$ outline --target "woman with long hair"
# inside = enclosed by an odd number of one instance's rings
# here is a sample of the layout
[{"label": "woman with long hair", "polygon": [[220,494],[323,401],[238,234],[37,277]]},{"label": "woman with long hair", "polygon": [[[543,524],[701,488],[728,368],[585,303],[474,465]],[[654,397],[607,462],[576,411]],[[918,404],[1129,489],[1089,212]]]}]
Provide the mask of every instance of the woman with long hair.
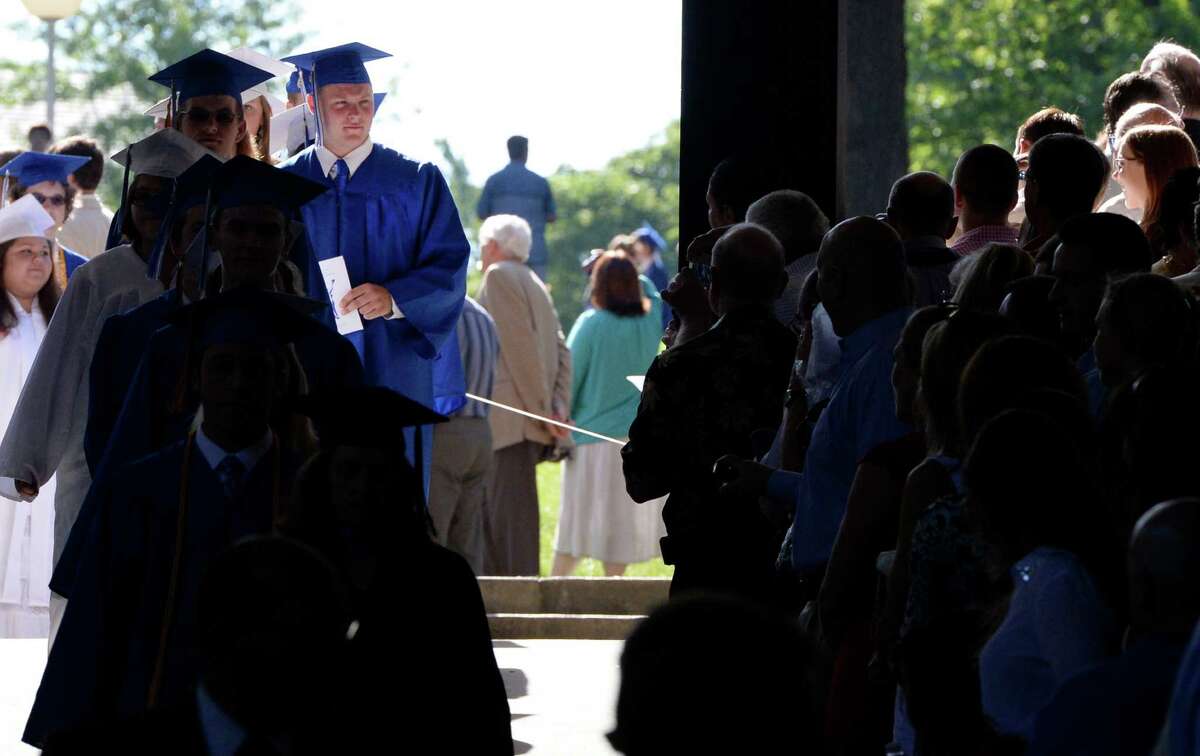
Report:
[{"label": "woman with long hair", "polygon": [[1164,234],[1160,224],[1164,190],[1169,180],[1177,171],[1200,165],[1194,145],[1184,131],[1172,126],[1147,125],[1134,128],[1125,134],[1118,146],[1114,160],[1114,179],[1122,186],[1127,207],[1143,209],[1141,228],[1147,233],[1152,249],[1159,255],[1163,254]]},{"label": "woman with long hair", "polygon": [[[627,377],[643,375],[656,355],[661,334],[661,303],[646,296],[634,262],[623,252],[608,251],[598,259],[592,271],[592,308],[577,319],[567,340],[573,365],[571,417],[576,425],[614,438],[626,438],[641,397]],[[555,542],[553,575],[570,575],[584,556],[600,559],[607,575],[622,575],[628,564],[652,559],[659,554],[658,541],[664,533],[661,515],[661,502],[636,504],[626,492],[619,446],[576,432],[574,456],[566,461],[562,481],[561,512]]]},{"label": "woman with long hair", "polygon": [[[6,430],[60,294],[53,275],[51,235],[56,223],[31,193],[0,210],[0,266],[4,291],[0,301],[0,437]],[[54,479],[49,480],[32,501],[15,502],[0,497],[0,638],[46,638],[49,634],[49,581],[52,564]]]}]

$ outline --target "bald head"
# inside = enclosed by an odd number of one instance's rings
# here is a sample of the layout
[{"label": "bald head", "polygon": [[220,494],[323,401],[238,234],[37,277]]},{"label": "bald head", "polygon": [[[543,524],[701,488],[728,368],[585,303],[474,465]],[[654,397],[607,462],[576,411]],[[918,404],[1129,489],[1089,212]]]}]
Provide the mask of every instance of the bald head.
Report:
[{"label": "bald head", "polygon": [[745,306],[759,306],[769,304],[779,297],[787,282],[782,244],[765,228],[751,223],[733,225],[717,242],[712,251],[712,286],[710,290],[710,301],[714,310],[720,314]]},{"label": "bald head", "polygon": [[1200,618],[1200,592],[1195,589],[1200,580],[1200,499],[1177,499],[1157,505],[1144,514],[1135,526],[1128,551],[1131,624],[1141,633],[1168,633],[1186,637]]},{"label": "bald head", "polygon": [[915,172],[902,177],[893,184],[889,197],[887,210],[888,222],[904,241],[923,236],[935,236],[945,239],[953,228],[954,216],[954,193],[950,184],[937,174],[930,172]]},{"label": "bald head", "polygon": [[873,218],[861,216],[838,223],[824,238],[817,259],[818,283],[821,299],[829,314],[836,333],[844,338],[863,324],[897,308],[911,304],[911,290],[901,240],[890,226]]}]

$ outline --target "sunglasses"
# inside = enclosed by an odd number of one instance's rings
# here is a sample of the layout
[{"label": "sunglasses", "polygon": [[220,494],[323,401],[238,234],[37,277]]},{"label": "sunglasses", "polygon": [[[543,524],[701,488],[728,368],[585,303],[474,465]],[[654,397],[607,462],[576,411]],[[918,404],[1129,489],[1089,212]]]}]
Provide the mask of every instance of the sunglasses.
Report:
[{"label": "sunglasses", "polygon": [[43,205],[49,204],[55,207],[61,207],[65,205],[66,201],[65,195],[53,195],[49,196],[34,192],[32,194],[39,203]]},{"label": "sunglasses", "polygon": [[220,125],[231,125],[238,119],[238,115],[232,110],[225,108],[215,111],[211,111],[202,107],[195,107],[180,112],[180,115],[185,116],[192,125],[205,125],[215,118],[216,122]]}]

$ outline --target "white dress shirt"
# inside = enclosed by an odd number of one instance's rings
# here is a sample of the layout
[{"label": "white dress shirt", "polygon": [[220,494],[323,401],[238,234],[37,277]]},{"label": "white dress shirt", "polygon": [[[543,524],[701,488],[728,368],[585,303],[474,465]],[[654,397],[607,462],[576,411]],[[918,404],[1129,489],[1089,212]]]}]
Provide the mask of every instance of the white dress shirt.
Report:
[{"label": "white dress shirt", "polygon": [[269,428],[265,431],[263,436],[254,444],[235,452],[226,451],[205,434],[202,425],[196,432],[195,443],[210,468],[215,471],[224,459],[229,456],[236,457],[243,467],[247,476],[252,472],[255,467],[271,448],[273,441],[273,436]]},{"label": "white dress shirt", "polygon": [[[369,137],[361,145],[339,159],[344,160],[349,170],[349,178],[352,178],[358,169],[371,153],[373,149],[373,143]],[[324,174],[333,180],[333,168],[339,157],[323,145],[318,143],[315,147],[316,154]],[[385,319],[394,319],[406,317],[392,298],[392,311]]]}]

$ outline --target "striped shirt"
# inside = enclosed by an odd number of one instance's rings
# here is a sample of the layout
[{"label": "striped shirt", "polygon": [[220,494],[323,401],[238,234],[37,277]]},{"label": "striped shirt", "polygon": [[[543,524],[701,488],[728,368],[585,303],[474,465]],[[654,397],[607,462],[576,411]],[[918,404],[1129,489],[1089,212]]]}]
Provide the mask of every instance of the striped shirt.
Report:
[{"label": "striped shirt", "polygon": [[[457,334],[466,389],[468,393],[491,399],[493,388],[495,367],[499,352],[499,339],[494,321],[490,314],[472,298],[466,297],[463,309],[457,325]],[[461,417],[488,417],[488,406],[469,398],[467,402],[455,415]]]},{"label": "striped shirt", "polygon": [[949,247],[962,257],[979,251],[989,244],[996,243],[1011,245],[1016,245],[1018,238],[1018,230],[1008,225],[982,225],[964,233]]}]

